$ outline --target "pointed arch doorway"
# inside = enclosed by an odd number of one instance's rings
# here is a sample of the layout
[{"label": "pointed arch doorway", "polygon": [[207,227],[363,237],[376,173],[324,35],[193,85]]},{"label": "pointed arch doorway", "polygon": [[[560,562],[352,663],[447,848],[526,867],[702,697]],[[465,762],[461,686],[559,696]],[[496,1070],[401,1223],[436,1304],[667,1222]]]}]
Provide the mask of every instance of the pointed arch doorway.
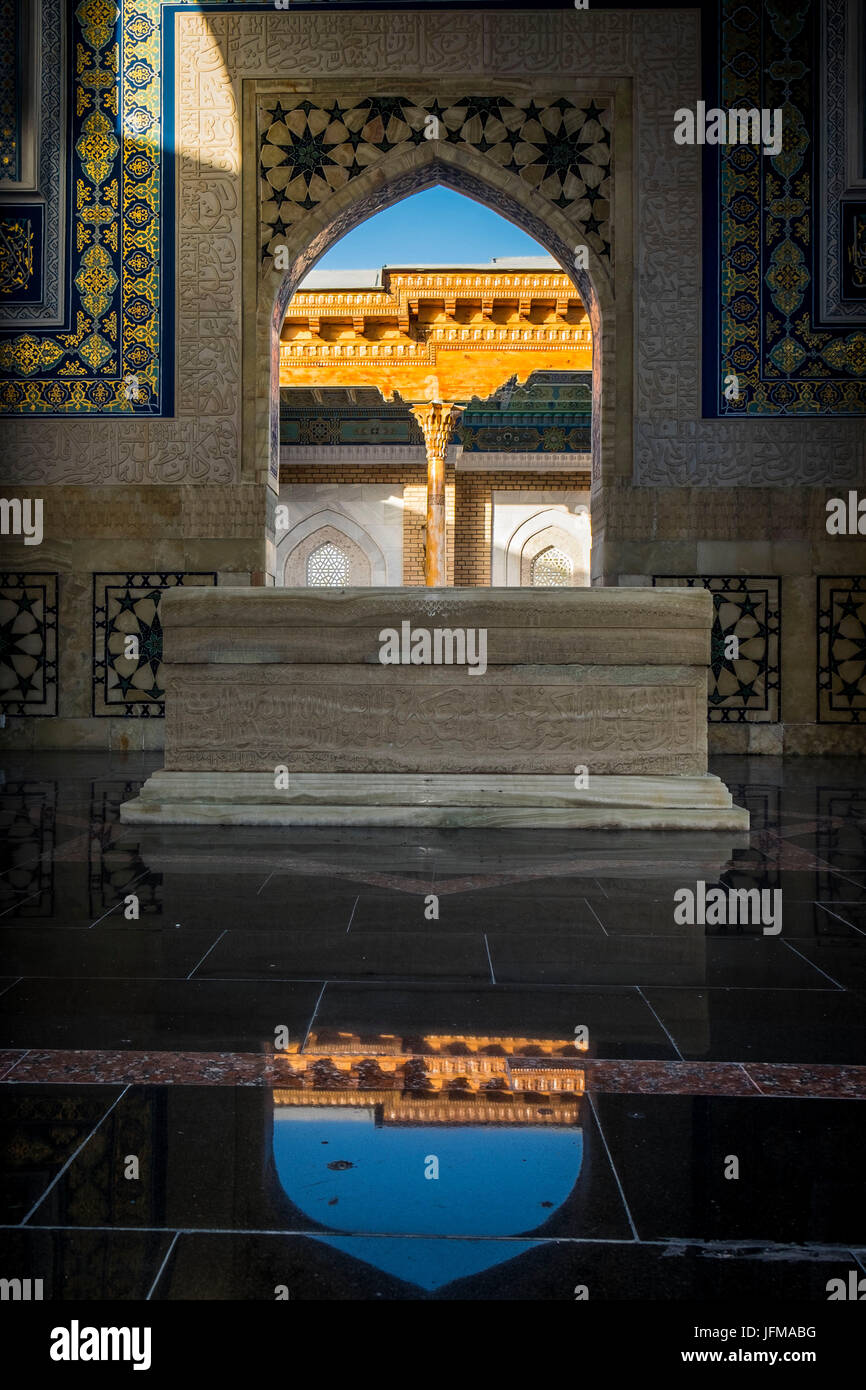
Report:
[{"label": "pointed arch doorway", "polygon": [[[258,96],[261,145],[288,149],[289,163],[272,165],[279,173],[262,182],[256,227],[258,295],[255,328],[255,391],[248,393],[246,439],[254,454],[255,475],[267,481],[272,511],[279,478],[279,340],[287,304],[303,278],[332,244],[359,223],[417,191],[439,183],[484,204],[524,230],[553,256],[578,290],[589,315],[593,341],[592,488],[594,506],[616,469],[616,453],[630,455],[630,375],[617,366],[616,312],[611,275],[614,218],[610,215],[604,224],[591,216],[582,224],[575,209],[586,212],[586,200],[559,195],[560,206],[520,174],[513,172],[467,140],[460,144],[421,138],[399,145],[331,191],[310,181],[304,186],[318,194],[291,203],[289,221],[283,191],[293,189],[295,199],[299,193],[297,159],[313,150],[296,137],[301,124],[274,95]],[[599,146],[613,141],[613,95],[581,106]],[[305,131],[334,111],[332,99],[305,97]],[[603,572],[603,526],[594,531],[594,580],[600,582]],[[419,97],[410,111],[404,99],[400,110],[422,128],[429,115]],[[611,196],[611,169],[596,184]],[[274,574],[275,536],[269,532],[270,571]],[[375,98],[353,94],[354,109]],[[282,138],[283,146],[261,135],[263,129]],[[610,211],[607,201],[598,196],[592,206]],[[614,421],[623,421],[617,442]],[[537,100],[521,110],[539,110]],[[596,235],[602,225],[609,242]],[[580,189],[560,181],[559,188]],[[286,102],[299,101],[295,93]]]}]

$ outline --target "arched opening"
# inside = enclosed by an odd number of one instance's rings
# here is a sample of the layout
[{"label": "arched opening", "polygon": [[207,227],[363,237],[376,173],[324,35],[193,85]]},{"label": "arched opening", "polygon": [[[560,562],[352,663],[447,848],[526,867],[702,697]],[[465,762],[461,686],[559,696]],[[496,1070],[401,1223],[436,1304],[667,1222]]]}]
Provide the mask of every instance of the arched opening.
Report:
[{"label": "arched opening", "polygon": [[[342,498],[342,486],[357,494],[346,510],[387,550],[371,494],[386,475],[394,479],[387,505],[418,513],[420,483],[395,465],[423,463],[429,439],[411,402],[420,357],[424,390],[433,371],[435,394],[454,399],[445,354],[448,348],[460,348],[459,389],[466,390],[462,413],[452,425],[447,492],[447,578],[431,582],[464,585],[531,582],[526,576],[506,581],[494,574],[489,539],[476,523],[476,512],[491,511],[491,486],[503,467],[511,471],[513,488],[534,489],[538,500],[562,502],[576,486],[589,499],[592,448],[600,433],[591,424],[595,346],[588,313],[569,276],[537,243],[482,204],[491,224],[481,257],[481,237],[468,238],[469,251],[456,256],[459,235],[446,247],[447,261],[412,254],[415,231],[434,219],[407,212],[430,197],[430,190],[392,202],[411,233],[388,243],[386,212],[361,220],[341,244],[385,247],[380,270],[369,267],[370,253],[321,268],[306,277],[288,306],[275,356],[282,391],[276,433],[283,468],[278,477],[280,512],[295,518],[294,497],[319,487],[330,498]],[[402,563],[390,564],[387,584],[418,584],[430,533],[427,477],[427,519],[402,518]],[[480,202],[449,190],[448,226]],[[588,583],[588,560],[574,553],[574,583]],[[284,563],[274,564],[276,584],[290,582],[280,534],[275,538]],[[503,234],[519,240],[520,258],[501,257]],[[393,245],[403,254],[396,266],[387,252]],[[293,566],[292,582],[306,582]],[[363,463],[380,469],[365,476]]]},{"label": "arched opening", "polygon": [[283,273],[274,268],[275,239],[261,248],[266,267],[261,280],[260,341],[264,349],[266,338],[268,367],[258,393],[259,423],[254,434],[268,460],[268,479],[272,493],[279,489],[280,412],[279,393],[280,332],[290,300],[312,267],[339,238],[375,214],[424,189],[441,185],[489,207],[532,237],[549,254],[580,295],[587,312],[591,334],[592,369],[591,490],[597,495],[605,478],[613,474],[614,315],[606,265],[594,247],[581,244],[582,256],[575,256],[581,231],[574,221],[515,176],[491,165],[472,148],[417,144],[389,169],[387,158],[327,198],[289,228],[284,229]]}]

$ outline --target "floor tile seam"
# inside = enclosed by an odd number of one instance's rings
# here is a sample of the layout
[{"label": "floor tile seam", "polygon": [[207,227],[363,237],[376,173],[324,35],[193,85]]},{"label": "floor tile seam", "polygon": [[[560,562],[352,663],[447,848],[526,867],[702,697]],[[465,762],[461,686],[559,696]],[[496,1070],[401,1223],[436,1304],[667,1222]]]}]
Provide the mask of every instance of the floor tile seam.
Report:
[{"label": "floor tile seam", "polygon": [[[21,870],[28,870],[33,868],[39,864],[44,855],[33,855],[33,856],[9,866],[7,869],[0,871],[0,879]],[[54,851],[47,851],[46,853],[50,854]]]},{"label": "floor tile seam", "polygon": [[595,910],[590,899],[588,897],[584,897],[583,901],[584,901],[592,914],[595,918],[604,933],[606,938],[610,938],[610,934],[601,918]]},{"label": "floor tile seam", "polygon": [[[13,1065],[17,1066],[28,1056],[37,1059],[58,1056],[86,1059],[108,1055],[112,1057],[194,1059],[209,1058],[228,1061],[241,1065],[256,1063],[272,1065],[275,1060],[286,1061],[303,1053],[277,1053],[214,1048],[205,1051],[192,1048],[141,1047],[137,1048],[111,1047],[55,1047],[34,1045],[28,1048],[8,1047],[0,1050],[22,1053]],[[758,1060],[749,1059],[621,1057],[606,1055],[588,1057],[579,1052],[575,1062],[579,1067],[589,1069],[599,1066],[629,1068],[662,1067],[686,1070],[770,1068],[777,1070],[836,1072],[863,1072],[866,1078],[866,1063]],[[510,1060],[538,1062],[540,1058],[534,1053],[509,1052],[505,1054]],[[310,1049],[305,1055],[315,1052],[323,1056],[335,1055],[327,1045]],[[540,1060],[573,1061],[570,1054],[552,1054]],[[419,1052],[414,1055],[435,1057],[443,1054],[432,1052]],[[385,1054],[385,1060],[395,1059],[409,1054]]]},{"label": "floor tile seam", "polygon": [[26,1227],[34,1214],[99,1129],[127,1093],[130,1087],[127,1083],[113,1102],[101,1116],[90,1132],[63,1165],[19,1224],[21,1228]]},{"label": "floor tile seam", "polygon": [[624,1211],[632,1233],[633,1240],[639,1240],[639,1234],[631,1213],[622,1182],[612,1156],[608,1142],[593,1100],[592,1093],[586,1092],[587,1097],[592,1115],[606,1154],[609,1166],[617,1186]]},{"label": "floor tile seam", "polygon": [[[188,975],[100,975],[26,974],[17,978],[15,985],[31,980],[142,983],[246,984],[279,983],[390,986],[437,984],[471,986],[482,984],[494,987],[483,975],[475,978],[464,973],[453,976],[438,974],[356,976],[259,974],[246,976],[192,976],[222,938],[218,938]],[[635,983],[631,981],[597,981],[586,979],[562,983],[529,979],[498,980],[495,987],[499,991],[503,986],[546,991],[635,991],[664,989],[669,990],[712,992],[748,992],[850,995],[852,990],[839,986],[829,987],[806,985],[716,985],[699,982],[681,985],[658,980]]]},{"label": "floor tile seam", "polygon": [[715,1241],[699,1237],[652,1237],[632,1239],[600,1236],[483,1235],[438,1234],[419,1232],[378,1232],[256,1227],[134,1226],[68,1225],[48,1224],[23,1227],[0,1224],[0,1231],[25,1232],[29,1234],[86,1234],[174,1236],[170,1251],[181,1238],[202,1236],[286,1238],[367,1240],[378,1239],[417,1241],[469,1242],[506,1245],[531,1243],[537,1246],[591,1246],[622,1247],[631,1251],[641,1248],[701,1253],[750,1260],[761,1254],[785,1254],[806,1256],[800,1263],[816,1263],[833,1260],[852,1259],[866,1271],[866,1252],[848,1243],[796,1242],[779,1242],[742,1237],[731,1241]]},{"label": "floor tile seam", "polygon": [[818,965],[807,957],[793,945],[789,939],[785,939],[782,943],[792,952],[818,973],[828,980],[840,991],[846,992],[846,987],[829,974]]},{"label": "floor tile seam", "polygon": [[741,1070],[748,1080],[758,1093],[759,1096],[763,1096],[764,1093],[756,1080],[751,1075],[746,1065],[742,1063],[736,1063],[737,1067]]},{"label": "floor tile seam", "polygon": [[21,1054],[0,1076],[0,1082],[5,1081],[12,1071],[24,1061],[27,1057],[32,1055],[35,1049],[26,1049]]},{"label": "floor tile seam", "polygon": [[487,956],[488,966],[490,974],[490,983],[495,986],[497,982],[487,933],[483,933],[483,940]]},{"label": "floor tile seam", "polygon": [[39,896],[47,890],[43,887],[40,887],[30,894],[14,903],[8,908],[0,912],[0,918],[6,915],[17,907],[23,906],[23,904],[30,901],[34,898]]},{"label": "floor tile seam", "polygon": [[208,949],[192,968],[185,978],[187,981],[191,980],[197,970],[203,963],[227,933],[228,929],[224,929],[214,940]]},{"label": "floor tile seam", "polygon": [[162,1277],[164,1271],[179,1239],[180,1234],[179,1230],[175,1229],[172,1239],[146,1296],[145,1301],[150,1301]]},{"label": "floor tile seam", "polygon": [[[830,916],[841,922],[852,930],[860,935],[866,935],[866,930],[857,926],[847,918],[843,917],[840,913],[822,903],[817,904]],[[855,906],[860,904],[851,904]]]},{"label": "floor tile seam", "polygon": [[124,885],[124,898],[122,902],[120,900],[98,918],[88,925],[90,930],[118,910],[121,906],[125,905],[126,889],[132,889],[146,877],[151,871],[146,869],[130,882]]},{"label": "floor tile seam", "polygon": [[681,1061],[685,1060],[673,1036],[661,1019],[650,1001],[644,994],[640,986],[636,986],[636,992],[661,1028],[675,1052],[678,1059]]},{"label": "floor tile seam", "polygon": [[[469,1235],[422,1232],[370,1231],[359,1230],[347,1231],[336,1228],[311,1229],[307,1228],[231,1227],[163,1226],[126,1226],[41,1224],[24,1226],[0,1223],[0,1231],[36,1233],[46,1232],[128,1234],[167,1235],[170,1231],[178,1237],[203,1235],[329,1238],[458,1241],[478,1242],[485,1241],[507,1244],[520,1244],[530,1241],[539,1244],[592,1244],[621,1245],[631,1249],[638,1245],[681,1245],[684,1238],[639,1240],[622,1237],[601,1237],[539,1236],[531,1234],[495,1235]],[[751,1242],[765,1247],[768,1242]]]},{"label": "floor tile seam", "polygon": [[302,1042],[300,1048],[300,1054],[303,1055],[306,1045],[311,1033],[324,995],[327,987],[327,981],[321,983],[321,989],[315,1004]]},{"label": "floor tile seam", "polygon": [[[80,1080],[72,1080],[61,1076],[43,1079],[31,1077],[21,1080],[9,1077],[0,1078],[0,1087],[48,1086],[69,1088],[78,1087],[92,1088],[124,1086],[128,1089],[186,1088],[193,1089],[215,1088],[256,1091],[281,1090],[283,1085],[279,1079],[263,1077],[240,1081],[236,1078],[207,1080],[202,1078],[179,1080],[149,1077],[127,1079],[115,1077],[100,1078],[89,1076]],[[734,1093],[693,1088],[673,1089],[616,1087],[594,1084],[580,1094],[589,1098],[594,1095],[723,1100],[763,1100],[829,1101],[852,1104],[866,1103],[866,1095],[834,1094],[818,1091],[760,1090]],[[397,1095],[401,1094],[401,1088],[385,1088]],[[358,1089],[359,1105],[365,1093]],[[508,1092],[520,1098],[520,1091]]]}]

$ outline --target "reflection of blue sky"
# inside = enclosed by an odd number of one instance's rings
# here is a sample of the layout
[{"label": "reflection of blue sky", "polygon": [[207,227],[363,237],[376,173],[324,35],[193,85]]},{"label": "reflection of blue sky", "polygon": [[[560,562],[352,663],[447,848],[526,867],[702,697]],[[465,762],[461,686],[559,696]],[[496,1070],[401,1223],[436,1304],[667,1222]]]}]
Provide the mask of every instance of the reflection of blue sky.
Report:
[{"label": "reflection of blue sky", "polygon": [[[280,1182],[289,1199],[314,1221],[338,1231],[355,1232],[366,1238],[314,1237],[397,1277],[430,1290],[513,1258],[534,1246],[535,1241],[478,1241],[464,1237],[507,1237],[538,1229],[567,1198],[580,1174],[583,1135],[579,1129],[532,1126],[375,1126],[373,1107],[331,1110],[315,1107],[293,1107],[274,1114],[274,1157]],[[439,1158],[439,1179],[426,1179],[424,1167],[430,1154]],[[452,1236],[464,1239],[387,1239],[408,1235],[424,1237]],[[329,1170],[328,1163],[351,1162],[351,1169]]]}]

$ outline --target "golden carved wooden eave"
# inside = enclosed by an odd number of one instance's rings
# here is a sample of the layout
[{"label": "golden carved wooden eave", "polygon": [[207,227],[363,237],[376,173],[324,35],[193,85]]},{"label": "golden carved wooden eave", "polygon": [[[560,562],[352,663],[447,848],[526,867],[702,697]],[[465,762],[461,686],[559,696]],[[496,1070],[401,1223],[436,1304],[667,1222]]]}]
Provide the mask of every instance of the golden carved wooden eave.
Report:
[{"label": "golden carved wooden eave", "polygon": [[381,289],[299,291],[288,307],[280,344],[280,386],[374,386],[388,400],[397,394],[408,402],[484,400],[512,376],[521,382],[537,370],[592,370],[592,341],[588,317],[573,285],[563,273],[417,272],[385,272]]}]

